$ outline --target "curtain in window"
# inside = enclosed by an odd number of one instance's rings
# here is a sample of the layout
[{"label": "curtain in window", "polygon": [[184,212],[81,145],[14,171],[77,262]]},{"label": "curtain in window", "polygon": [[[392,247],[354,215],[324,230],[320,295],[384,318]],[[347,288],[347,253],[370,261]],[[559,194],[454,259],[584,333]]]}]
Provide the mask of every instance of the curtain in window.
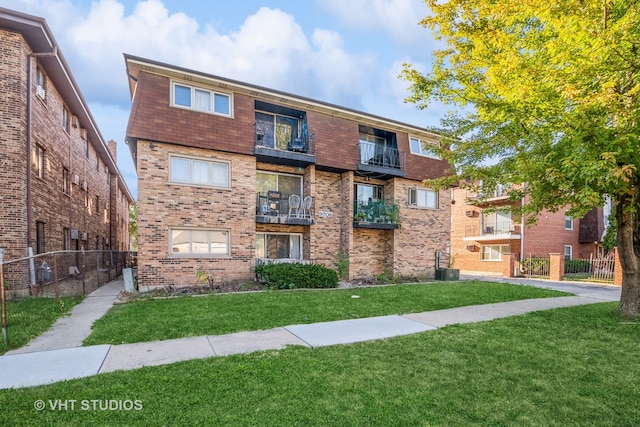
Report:
[{"label": "curtain in window", "polygon": [[205,111],[211,111],[211,93],[207,91],[203,91],[201,90],[195,89],[195,104],[194,108],[198,110]]}]

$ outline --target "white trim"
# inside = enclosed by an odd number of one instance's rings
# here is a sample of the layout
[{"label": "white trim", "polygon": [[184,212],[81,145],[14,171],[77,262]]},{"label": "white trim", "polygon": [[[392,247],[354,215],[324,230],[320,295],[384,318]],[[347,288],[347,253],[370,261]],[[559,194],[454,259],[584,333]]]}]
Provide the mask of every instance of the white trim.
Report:
[{"label": "white trim", "polygon": [[[255,235],[256,241],[259,235],[265,236],[269,235],[288,236],[291,238],[291,236],[295,236],[299,237],[300,257],[299,259],[291,258],[291,246],[290,249],[289,258],[275,258],[278,259],[284,259],[291,260],[302,261],[304,257],[304,237],[302,233],[296,233],[274,232],[256,232]],[[257,252],[258,248],[256,243],[256,247],[255,258],[258,259],[267,259],[266,254],[260,254],[265,256],[258,256]],[[266,240],[264,246],[266,249]]]},{"label": "white trim", "polygon": [[[179,108],[224,117],[234,118],[233,98],[233,94],[209,89],[191,84],[173,80],[171,81],[170,102],[170,107]],[[175,99],[175,89],[176,85],[191,89],[190,90],[190,106],[176,104]],[[196,90],[209,93],[211,97],[209,106],[211,110],[203,110],[195,107],[195,96]],[[215,95],[219,95],[228,97],[228,101],[229,112],[228,114],[217,112],[215,110]]]},{"label": "white trim", "polygon": [[[416,186],[408,187],[408,195],[407,204],[412,207],[416,208],[432,210],[438,210],[440,206],[439,191],[434,190],[429,188],[420,188]],[[436,207],[430,206],[423,206],[418,204],[418,192],[421,191],[428,193],[434,193],[435,195]],[[412,198],[411,193],[415,191],[415,199],[412,204]],[[425,201],[427,200],[425,197]]]},{"label": "white trim", "polygon": [[[194,227],[184,226],[170,226],[168,229],[168,249],[169,257],[180,258],[228,258],[231,254],[231,230],[224,228]],[[196,252],[174,252],[174,244],[172,235],[174,230],[177,231],[183,231],[218,232],[226,233],[226,252],[223,254]],[[192,241],[191,234],[189,237],[189,246],[191,246]]]},{"label": "white trim", "polygon": [[[231,188],[231,162],[226,160],[222,160],[211,158],[186,155],[169,153],[168,158],[168,183],[172,185],[180,185],[198,187],[229,189]],[[219,185],[198,183],[191,182],[191,167],[192,161],[206,162],[211,164],[226,165],[227,169],[227,183],[225,186]],[[189,181],[176,181],[172,180],[172,160],[175,158],[183,159],[189,161]]]},{"label": "white trim", "polygon": [[424,140],[424,139],[409,135],[409,143],[410,153],[414,155],[430,158],[437,160],[441,160],[441,158],[435,154],[425,154],[422,148],[420,152],[414,152],[412,144],[412,140],[417,140],[421,145],[421,147],[431,145],[436,146],[437,143]]}]

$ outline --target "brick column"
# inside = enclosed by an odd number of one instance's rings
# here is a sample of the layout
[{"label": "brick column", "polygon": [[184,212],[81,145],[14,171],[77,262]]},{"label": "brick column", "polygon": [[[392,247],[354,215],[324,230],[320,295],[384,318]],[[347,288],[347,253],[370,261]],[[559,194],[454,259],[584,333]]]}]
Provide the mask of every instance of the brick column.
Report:
[{"label": "brick column", "polygon": [[614,285],[618,286],[622,286],[623,275],[622,268],[619,256],[619,251],[618,253],[617,248],[614,248],[614,257],[615,261],[614,268]]},{"label": "brick column", "polygon": [[515,261],[515,254],[508,253],[510,254],[504,254],[503,257],[503,271],[502,276],[505,278],[509,278],[514,277]]},{"label": "brick column", "polygon": [[564,276],[564,255],[557,253],[550,253],[550,265],[549,270],[550,280],[557,281],[562,281]]}]

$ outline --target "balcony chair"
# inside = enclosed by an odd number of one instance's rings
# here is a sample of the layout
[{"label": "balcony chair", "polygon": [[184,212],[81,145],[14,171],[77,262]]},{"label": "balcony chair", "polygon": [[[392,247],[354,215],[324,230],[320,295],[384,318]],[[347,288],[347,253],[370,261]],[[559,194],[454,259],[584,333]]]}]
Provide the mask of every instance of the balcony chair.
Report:
[{"label": "balcony chair", "polygon": [[302,203],[302,208],[300,213],[300,217],[303,218],[311,218],[311,207],[313,202],[313,198],[310,196],[305,196]]},{"label": "balcony chair", "polygon": [[301,201],[300,196],[294,194],[289,196],[289,210],[288,215],[290,218],[293,217],[299,217],[300,215],[300,205]]}]

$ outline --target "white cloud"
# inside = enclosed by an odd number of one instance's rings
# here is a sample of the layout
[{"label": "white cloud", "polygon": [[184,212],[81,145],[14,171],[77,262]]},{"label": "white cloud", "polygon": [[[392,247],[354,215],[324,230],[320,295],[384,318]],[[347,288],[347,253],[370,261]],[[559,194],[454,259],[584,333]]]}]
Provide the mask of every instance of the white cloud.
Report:
[{"label": "white cloud", "polygon": [[428,15],[429,10],[423,0],[351,0],[347,1],[341,0],[319,0],[320,4],[336,16],[347,26],[362,29],[367,29],[372,32],[385,31],[397,42],[406,45],[417,43],[424,43],[429,41],[429,32],[418,23]]}]

